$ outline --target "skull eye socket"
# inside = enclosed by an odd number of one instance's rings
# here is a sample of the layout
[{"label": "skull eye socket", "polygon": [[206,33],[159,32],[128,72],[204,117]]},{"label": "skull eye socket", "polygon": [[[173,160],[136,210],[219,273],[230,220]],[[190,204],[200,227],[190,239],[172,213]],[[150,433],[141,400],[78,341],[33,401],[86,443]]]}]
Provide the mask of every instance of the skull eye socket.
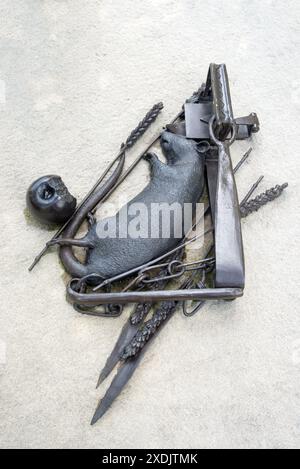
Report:
[{"label": "skull eye socket", "polygon": [[43,184],[42,184],[39,189],[39,193],[40,197],[44,200],[48,200],[52,198],[53,197],[55,193],[55,189],[52,187],[47,183]]}]

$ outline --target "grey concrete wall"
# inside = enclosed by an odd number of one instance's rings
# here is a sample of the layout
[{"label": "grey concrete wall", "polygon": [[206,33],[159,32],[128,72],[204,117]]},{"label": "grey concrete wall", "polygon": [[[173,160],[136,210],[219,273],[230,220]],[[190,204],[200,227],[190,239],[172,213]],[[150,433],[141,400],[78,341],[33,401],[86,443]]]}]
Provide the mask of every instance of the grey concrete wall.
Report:
[{"label": "grey concrete wall", "polygon": [[[300,100],[299,51],[299,2],[295,0],[212,1],[194,0],[87,0],[2,0],[0,7],[0,125],[1,229],[0,400],[0,447],[126,448],[259,447],[274,448],[299,447],[300,427],[299,379],[300,375],[299,262],[299,122]],[[243,222],[247,275],[245,297],[232,303],[211,303],[192,319],[185,319],[179,311],[149,350],[141,366],[111,411],[94,428],[88,425],[94,409],[105,388],[95,391],[97,376],[126,318],[108,320],[79,316],[65,300],[65,276],[55,253],[48,254],[30,275],[26,270],[32,259],[52,233],[39,227],[24,213],[26,187],[40,174],[59,173],[77,198],[81,198],[115,154],[121,142],[155,101],[164,100],[165,110],[139,149],[176,113],[186,97],[202,83],[211,61],[226,62],[230,76],[233,103],[236,116],[256,110],[261,120],[261,132],[251,141],[255,151],[236,177],[241,197],[260,174],[266,175],[260,189],[288,181],[290,186],[283,197]],[[139,191],[147,179],[148,167],[143,163],[122,188],[127,197]],[[248,141],[234,144],[232,156],[235,163],[249,146]]]}]

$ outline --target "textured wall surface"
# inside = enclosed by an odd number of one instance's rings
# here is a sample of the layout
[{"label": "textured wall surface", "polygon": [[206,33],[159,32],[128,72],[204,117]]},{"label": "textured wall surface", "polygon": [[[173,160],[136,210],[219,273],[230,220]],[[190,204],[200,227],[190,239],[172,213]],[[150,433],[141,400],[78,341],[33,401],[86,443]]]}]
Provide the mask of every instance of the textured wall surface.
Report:
[{"label": "textured wall surface", "polygon": [[[2,0],[0,7],[0,102],[1,252],[0,377],[0,447],[127,448],[223,447],[245,448],[250,447],[283,448],[300,446],[300,395],[299,218],[299,117],[300,109],[299,40],[300,6],[297,0],[236,0],[146,0],[142,2],[114,0]],[[66,277],[55,253],[49,253],[30,275],[26,268],[51,234],[29,218],[25,210],[25,190],[34,178],[47,173],[60,173],[73,194],[81,198],[115,154],[121,142],[153,103],[162,100],[166,107],[152,130],[146,135],[140,148],[176,114],[183,102],[205,79],[208,65],[212,62],[226,62],[230,77],[235,115],[243,115],[256,110],[261,122],[261,132],[253,138],[254,152],[236,177],[241,197],[260,174],[266,175],[260,189],[288,181],[289,187],[280,199],[243,221],[247,276],[245,296],[233,303],[211,303],[192,319],[185,318],[178,312],[149,349],[142,364],[114,406],[95,427],[88,426],[94,409],[105,388],[94,390],[98,374],[126,318],[108,320],[79,316],[65,300]],[[148,166],[144,162],[122,187],[123,194],[130,196],[140,190],[147,180]],[[237,142],[232,150],[234,163],[249,146],[249,142]],[[133,159],[136,149],[127,156]]]}]

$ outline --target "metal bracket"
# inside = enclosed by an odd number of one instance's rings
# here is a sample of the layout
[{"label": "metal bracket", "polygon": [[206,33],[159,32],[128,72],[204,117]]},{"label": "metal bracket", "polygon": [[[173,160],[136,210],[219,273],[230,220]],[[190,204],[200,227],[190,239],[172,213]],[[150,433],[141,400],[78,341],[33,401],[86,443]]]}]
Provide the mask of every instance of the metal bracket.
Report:
[{"label": "metal bracket", "polygon": [[246,116],[234,119],[229,88],[228,76],[225,64],[210,64],[206,83],[198,102],[186,102],[184,106],[185,116],[185,137],[193,139],[205,139],[209,138],[208,123],[212,116],[215,115],[214,127],[215,125],[214,133],[218,139],[223,140],[228,136],[231,130],[232,123],[234,122],[236,126],[236,139],[240,140],[248,138],[255,132],[259,132],[259,121],[256,113],[253,112]]},{"label": "metal bracket", "polygon": [[185,103],[184,107],[185,115],[186,137],[193,139],[208,139],[210,138],[208,125],[212,115],[213,115],[213,105],[212,101],[202,103]]},{"label": "metal bracket", "polygon": [[234,119],[237,126],[237,133],[236,138],[237,140],[241,140],[246,139],[251,137],[252,133],[258,132],[260,127],[258,118],[256,113],[252,112],[247,116]]}]

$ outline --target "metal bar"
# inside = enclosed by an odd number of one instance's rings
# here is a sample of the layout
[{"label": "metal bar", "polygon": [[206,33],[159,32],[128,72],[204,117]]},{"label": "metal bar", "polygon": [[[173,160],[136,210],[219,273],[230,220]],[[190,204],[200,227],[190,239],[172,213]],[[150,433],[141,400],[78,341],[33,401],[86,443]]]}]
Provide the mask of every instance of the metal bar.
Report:
[{"label": "metal bar", "polygon": [[180,301],[181,300],[196,300],[200,299],[204,300],[225,299],[234,299],[243,295],[243,289],[239,288],[214,288],[199,290],[200,289],[182,290],[165,290],[151,291],[100,293],[78,293],[71,287],[72,281],[70,282],[67,288],[67,295],[72,303],[78,303],[82,305],[87,305],[91,306],[103,304],[110,304],[146,302],[154,302],[168,300]]},{"label": "metal bar", "polygon": [[215,283],[217,287],[233,287],[244,288],[245,280],[245,275],[244,260],[239,206],[236,185],[232,167],[229,149],[229,145],[227,142],[219,143],[219,155],[218,176],[215,209],[215,246],[216,268]]},{"label": "metal bar", "polygon": [[227,124],[231,124],[234,119],[233,114],[229,85],[227,72],[225,64],[211,64],[210,67],[211,82],[211,86],[213,98],[213,102],[214,112],[216,119],[216,124],[219,125]]},{"label": "metal bar", "polygon": [[[216,188],[214,214],[215,242],[216,271],[215,276],[215,285],[222,288],[231,287],[244,288],[245,280],[245,274],[243,248],[238,197],[229,148],[236,138],[237,127],[235,123],[232,108],[228,78],[225,64],[211,64],[210,69],[211,85],[213,98],[214,114],[209,123],[209,128],[211,140],[218,146],[218,175],[216,183]],[[230,140],[225,140],[230,131],[231,133]]]}]

